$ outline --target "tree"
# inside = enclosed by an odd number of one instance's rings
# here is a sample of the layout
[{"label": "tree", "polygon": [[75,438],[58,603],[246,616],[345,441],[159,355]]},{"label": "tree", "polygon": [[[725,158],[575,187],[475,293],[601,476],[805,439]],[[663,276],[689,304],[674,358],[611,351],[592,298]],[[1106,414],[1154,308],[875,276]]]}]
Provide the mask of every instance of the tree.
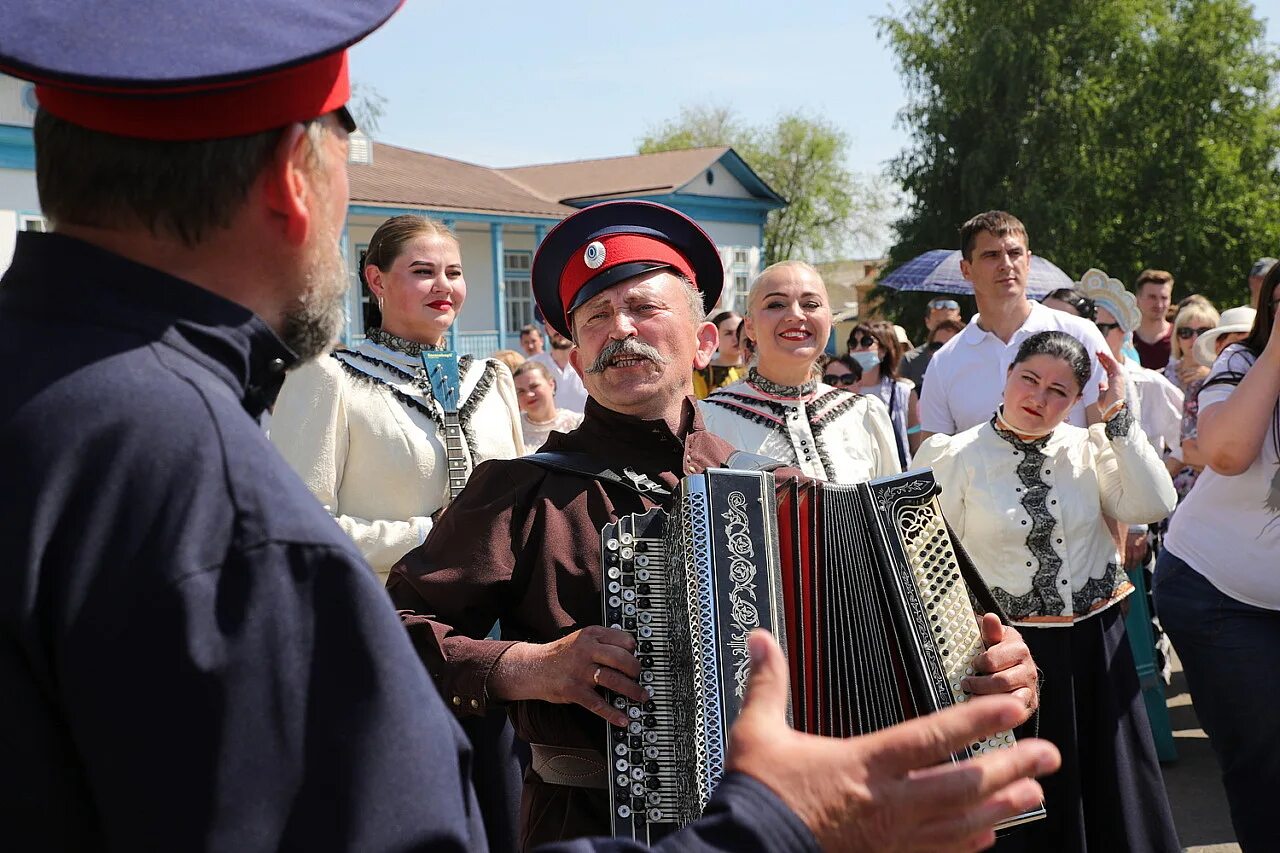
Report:
[{"label": "tree", "polygon": [[351,95],[348,103],[348,107],[359,128],[367,135],[371,137],[375,136],[380,128],[380,120],[384,116],[387,100],[375,87],[359,82],[354,82],[351,87]]},{"label": "tree", "polygon": [[899,118],[911,131],[912,143],[889,167],[910,198],[891,257],[896,264],[928,249],[957,246],[957,227],[972,214],[991,208],[1010,209],[1028,225],[1033,249],[1076,276],[1095,266],[1129,282],[1145,267],[1165,267],[1176,275],[1179,293],[1198,290],[1226,307],[1243,301],[1245,275],[1252,260],[1280,248],[1280,114],[1274,89],[1280,63],[1263,41],[1264,27],[1244,0],[1073,0],[1069,3],[1011,3],[1006,0],[914,0],[901,16],[880,19],[880,31],[896,53],[910,99]]},{"label": "tree", "polygon": [[800,257],[816,259],[838,251],[856,240],[866,241],[879,224],[886,208],[882,187],[849,171],[844,164],[849,137],[826,120],[795,112],[782,115],[771,125],[753,128],[742,121],[732,109],[717,104],[682,107],[679,117],[650,130],[639,144],[639,153],[724,145],[732,147],[764,181],[790,203],[784,208],[770,212],[766,222],[764,240],[765,263]]}]

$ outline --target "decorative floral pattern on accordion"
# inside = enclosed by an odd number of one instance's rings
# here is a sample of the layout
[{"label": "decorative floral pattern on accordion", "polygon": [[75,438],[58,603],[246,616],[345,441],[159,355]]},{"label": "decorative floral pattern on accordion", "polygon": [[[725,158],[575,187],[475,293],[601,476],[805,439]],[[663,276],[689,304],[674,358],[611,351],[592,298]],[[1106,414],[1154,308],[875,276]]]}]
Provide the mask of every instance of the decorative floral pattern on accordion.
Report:
[{"label": "decorative floral pattern on accordion", "polygon": [[730,592],[731,608],[730,619],[734,623],[730,649],[735,660],[734,667],[735,695],[740,701],[744,696],[749,670],[749,655],[747,639],[751,631],[760,626],[759,614],[756,605],[756,577],[755,554],[750,535],[748,516],[746,512],[747,498],[741,491],[729,492],[727,500],[729,509],[721,515],[727,523],[725,527],[730,562],[729,576],[733,586]]}]

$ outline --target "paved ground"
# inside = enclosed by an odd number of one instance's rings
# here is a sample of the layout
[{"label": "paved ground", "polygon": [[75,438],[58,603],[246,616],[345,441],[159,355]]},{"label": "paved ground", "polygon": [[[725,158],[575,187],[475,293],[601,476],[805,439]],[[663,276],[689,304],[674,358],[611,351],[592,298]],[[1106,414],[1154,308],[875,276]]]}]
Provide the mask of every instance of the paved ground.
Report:
[{"label": "paved ground", "polygon": [[1186,850],[1196,853],[1239,853],[1230,821],[1226,799],[1221,787],[1218,768],[1207,738],[1197,719],[1180,665],[1175,657],[1172,683],[1167,692],[1168,706],[1178,754],[1178,760],[1163,766],[1164,776],[1180,839]]}]

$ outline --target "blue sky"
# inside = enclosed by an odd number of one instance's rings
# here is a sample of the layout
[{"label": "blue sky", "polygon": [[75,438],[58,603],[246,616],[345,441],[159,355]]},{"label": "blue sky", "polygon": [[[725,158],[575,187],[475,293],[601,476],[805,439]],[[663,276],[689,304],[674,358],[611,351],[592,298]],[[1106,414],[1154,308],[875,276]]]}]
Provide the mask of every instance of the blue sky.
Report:
[{"label": "blue sky", "polygon": [[498,166],[631,154],[646,129],[676,115],[683,104],[713,103],[731,106],[752,123],[765,122],[783,111],[801,108],[830,119],[850,135],[849,166],[860,171],[876,171],[905,144],[906,136],[893,122],[905,99],[892,56],[877,35],[873,18],[892,10],[889,0],[851,0],[816,3],[740,2],[548,3],[409,0],[390,23],[352,51],[352,78],[378,90],[387,100],[379,140],[477,163]]}]

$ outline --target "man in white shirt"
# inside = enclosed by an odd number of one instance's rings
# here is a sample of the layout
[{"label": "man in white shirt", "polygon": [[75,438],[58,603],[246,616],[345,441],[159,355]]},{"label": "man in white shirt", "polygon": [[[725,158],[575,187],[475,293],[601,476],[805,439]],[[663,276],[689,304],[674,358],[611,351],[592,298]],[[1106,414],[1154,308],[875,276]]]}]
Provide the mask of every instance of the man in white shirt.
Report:
[{"label": "man in white shirt", "polygon": [[973,286],[978,310],[964,330],[936,351],[927,370],[920,403],[922,432],[926,438],[935,433],[954,434],[989,420],[1000,404],[1007,371],[1022,341],[1039,331],[1063,331],[1080,340],[1091,355],[1093,371],[1082,398],[1067,419],[1080,427],[1097,420],[1096,403],[1105,375],[1095,356],[1108,347],[1093,322],[1050,309],[1025,297],[1031,257],[1025,226],[1011,214],[1001,211],[990,211],[971,218],[961,229],[962,273]]},{"label": "man in white shirt", "polygon": [[573,341],[559,334],[555,329],[548,325],[545,329],[552,348],[547,352],[541,352],[531,356],[528,360],[541,363],[550,370],[555,381],[555,404],[558,409],[567,409],[578,414],[583,414],[588,394],[580,376],[570,363],[570,354],[574,347]]}]

